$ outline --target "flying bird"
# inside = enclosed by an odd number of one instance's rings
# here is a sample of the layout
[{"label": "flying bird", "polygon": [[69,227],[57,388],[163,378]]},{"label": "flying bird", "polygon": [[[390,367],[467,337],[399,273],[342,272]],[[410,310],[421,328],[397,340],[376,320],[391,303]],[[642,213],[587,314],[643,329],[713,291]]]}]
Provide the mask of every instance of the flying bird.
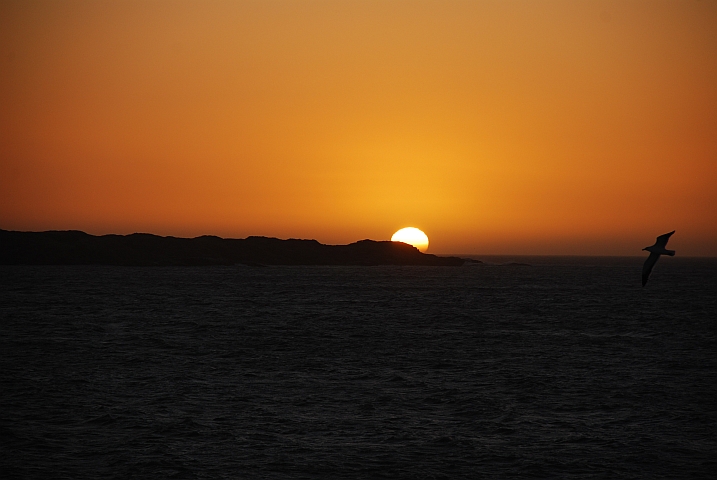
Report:
[{"label": "flying bird", "polygon": [[650,252],[650,254],[644,264],[642,272],[642,286],[644,287],[646,284],[653,268],[655,264],[661,255],[675,256],[675,250],[668,250],[665,248],[671,235],[676,232],[674,231],[658,236],[654,245],[641,249]]}]

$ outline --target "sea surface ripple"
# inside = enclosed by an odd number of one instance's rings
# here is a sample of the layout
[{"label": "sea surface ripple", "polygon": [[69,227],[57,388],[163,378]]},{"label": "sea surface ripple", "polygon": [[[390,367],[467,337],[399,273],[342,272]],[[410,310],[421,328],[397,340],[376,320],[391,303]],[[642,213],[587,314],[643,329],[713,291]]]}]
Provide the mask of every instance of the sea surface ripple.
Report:
[{"label": "sea surface ripple", "polygon": [[334,478],[567,478],[712,478],[717,467],[717,260],[676,258],[659,263],[647,287],[640,288],[641,258],[532,259],[533,266],[429,267],[108,267],[94,266],[0,267],[0,477],[89,479],[102,478]]}]

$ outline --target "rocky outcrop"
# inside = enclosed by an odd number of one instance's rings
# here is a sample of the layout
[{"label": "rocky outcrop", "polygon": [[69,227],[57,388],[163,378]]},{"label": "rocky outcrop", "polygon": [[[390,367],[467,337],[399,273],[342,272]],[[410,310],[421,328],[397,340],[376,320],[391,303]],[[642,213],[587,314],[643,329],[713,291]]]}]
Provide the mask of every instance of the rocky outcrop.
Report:
[{"label": "rocky outcrop", "polygon": [[412,246],[398,242],[363,240],[346,245],[324,245],[315,240],[283,239],[253,236],[243,239],[225,239],[214,236],[204,236],[193,238],[164,237],[150,234],[112,235],[95,236],[79,231],[24,232],[0,230],[0,265],[133,265],[137,266],[204,265],[232,265],[236,264],[253,265],[395,265],[460,266],[466,263],[481,263],[477,261],[455,257],[442,257],[422,253]]}]

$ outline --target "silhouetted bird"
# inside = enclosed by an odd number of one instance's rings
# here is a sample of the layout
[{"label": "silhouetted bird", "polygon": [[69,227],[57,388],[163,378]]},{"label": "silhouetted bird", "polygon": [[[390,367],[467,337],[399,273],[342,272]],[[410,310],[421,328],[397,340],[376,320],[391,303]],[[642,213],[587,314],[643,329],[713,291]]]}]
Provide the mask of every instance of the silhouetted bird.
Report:
[{"label": "silhouetted bird", "polygon": [[645,286],[652,270],[660,255],[664,255],[675,256],[675,250],[668,250],[665,248],[671,235],[676,232],[674,231],[658,236],[654,245],[642,249],[651,253],[650,254],[644,264],[642,272],[642,286]]}]

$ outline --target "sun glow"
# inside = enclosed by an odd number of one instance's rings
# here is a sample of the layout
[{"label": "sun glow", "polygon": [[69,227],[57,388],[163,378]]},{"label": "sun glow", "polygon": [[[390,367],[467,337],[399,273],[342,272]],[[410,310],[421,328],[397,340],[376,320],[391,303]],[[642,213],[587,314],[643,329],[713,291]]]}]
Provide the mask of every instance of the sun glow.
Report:
[{"label": "sun glow", "polygon": [[421,252],[425,252],[428,248],[429,242],[428,238],[424,232],[414,227],[407,227],[399,230],[392,235],[391,241],[407,243],[415,247]]}]

